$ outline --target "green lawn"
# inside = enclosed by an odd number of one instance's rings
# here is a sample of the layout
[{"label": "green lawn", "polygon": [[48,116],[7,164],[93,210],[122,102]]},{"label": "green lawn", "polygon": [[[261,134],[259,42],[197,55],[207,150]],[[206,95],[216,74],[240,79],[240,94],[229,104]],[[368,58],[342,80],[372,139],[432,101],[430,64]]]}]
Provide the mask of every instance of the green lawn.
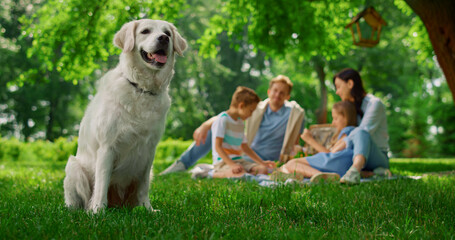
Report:
[{"label": "green lawn", "polygon": [[[398,238],[451,239],[455,238],[455,176],[428,176],[419,180],[405,179],[365,183],[354,186],[346,186],[337,184],[307,185],[291,185],[275,188],[261,187],[251,182],[227,180],[193,180],[185,173],[155,178],[151,186],[150,198],[153,206],[161,211],[157,213],[149,213],[141,209],[110,209],[98,215],[87,214],[83,211],[70,211],[64,207],[63,191],[64,163],[22,162],[0,162],[0,239],[140,239],[144,238],[191,239],[252,239],[361,238]],[[455,170],[455,159],[391,159],[391,169],[394,174],[403,175],[421,175],[426,172]],[[156,160],[155,173],[163,170],[167,164]]]}]

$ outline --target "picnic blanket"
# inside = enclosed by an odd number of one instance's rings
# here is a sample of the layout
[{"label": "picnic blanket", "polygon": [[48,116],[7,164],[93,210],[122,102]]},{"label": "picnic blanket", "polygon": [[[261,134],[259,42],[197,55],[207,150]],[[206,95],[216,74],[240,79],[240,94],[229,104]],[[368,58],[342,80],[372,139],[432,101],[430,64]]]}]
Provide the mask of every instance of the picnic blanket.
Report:
[{"label": "picnic blanket", "polygon": [[[235,180],[242,180],[256,182],[261,186],[268,187],[273,187],[291,184],[313,184],[310,182],[310,178],[306,178],[301,181],[293,179],[288,179],[284,181],[279,181],[271,180],[270,175],[259,174],[255,175],[247,173],[240,177],[233,177],[228,179]],[[369,182],[391,180],[402,178],[419,179],[422,177],[420,176],[410,176],[412,177],[404,176],[392,176],[388,177],[380,177],[362,178],[360,182],[362,183]],[[209,164],[199,164],[189,171],[191,173],[206,171],[209,178],[212,178],[213,174],[213,166]]]},{"label": "picnic blanket", "polygon": [[[232,179],[240,179],[248,181],[253,181],[257,182],[260,186],[270,187],[281,186],[279,185],[298,184],[305,184],[309,185],[314,183],[310,182],[310,178],[306,178],[300,181],[298,180],[292,179],[288,179],[284,181],[277,181],[271,180],[269,175],[257,174],[259,175],[254,175],[247,173],[242,176],[243,177],[235,178],[229,178]],[[362,178],[360,182],[362,183],[369,182],[388,180],[398,179],[400,177],[396,176],[392,176],[390,177],[380,177],[374,178],[376,177],[368,178]]]}]

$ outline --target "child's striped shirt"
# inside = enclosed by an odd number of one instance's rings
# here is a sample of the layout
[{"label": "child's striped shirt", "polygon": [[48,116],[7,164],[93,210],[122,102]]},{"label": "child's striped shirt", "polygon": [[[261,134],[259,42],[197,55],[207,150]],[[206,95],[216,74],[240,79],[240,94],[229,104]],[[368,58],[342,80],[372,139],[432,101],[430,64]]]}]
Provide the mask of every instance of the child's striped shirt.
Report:
[{"label": "child's striped shirt", "polygon": [[241,159],[242,155],[241,144],[247,142],[245,137],[244,130],[244,121],[240,118],[236,120],[232,119],[226,112],[221,112],[216,120],[212,125],[212,149],[213,163],[214,165],[222,161],[219,155],[216,151],[215,146],[217,137],[223,138],[223,142],[222,147],[225,152],[232,160]]}]

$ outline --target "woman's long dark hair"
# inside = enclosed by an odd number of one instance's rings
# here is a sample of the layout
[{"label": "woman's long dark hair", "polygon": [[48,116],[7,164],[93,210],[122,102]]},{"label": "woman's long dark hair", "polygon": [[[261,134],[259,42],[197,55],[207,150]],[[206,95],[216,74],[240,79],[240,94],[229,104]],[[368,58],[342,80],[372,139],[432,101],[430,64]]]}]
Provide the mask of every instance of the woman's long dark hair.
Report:
[{"label": "woman's long dark hair", "polygon": [[351,68],[345,68],[336,74],[333,78],[333,82],[335,85],[335,79],[338,78],[346,82],[347,84],[348,80],[352,80],[354,84],[352,89],[351,90],[351,95],[353,96],[354,100],[354,104],[356,108],[357,113],[363,118],[363,112],[361,109],[362,102],[365,96],[366,96],[366,92],[364,89],[363,85],[362,80],[359,73],[355,70]]}]

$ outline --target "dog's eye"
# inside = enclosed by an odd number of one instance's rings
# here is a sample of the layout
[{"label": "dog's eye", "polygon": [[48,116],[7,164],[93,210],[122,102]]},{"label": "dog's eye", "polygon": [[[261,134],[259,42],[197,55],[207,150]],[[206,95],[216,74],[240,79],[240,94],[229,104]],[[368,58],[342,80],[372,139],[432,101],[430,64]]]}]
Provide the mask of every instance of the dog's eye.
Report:
[{"label": "dog's eye", "polygon": [[150,30],[148,29],[144,29],[146,30],[141,31],[141,34],[149,34],[150,32]]},{"label": "dog's eye", "polygon": [[171,35],[170,31],[166,31],[168,30],[164,31],[165,34],[170,37]]}]

